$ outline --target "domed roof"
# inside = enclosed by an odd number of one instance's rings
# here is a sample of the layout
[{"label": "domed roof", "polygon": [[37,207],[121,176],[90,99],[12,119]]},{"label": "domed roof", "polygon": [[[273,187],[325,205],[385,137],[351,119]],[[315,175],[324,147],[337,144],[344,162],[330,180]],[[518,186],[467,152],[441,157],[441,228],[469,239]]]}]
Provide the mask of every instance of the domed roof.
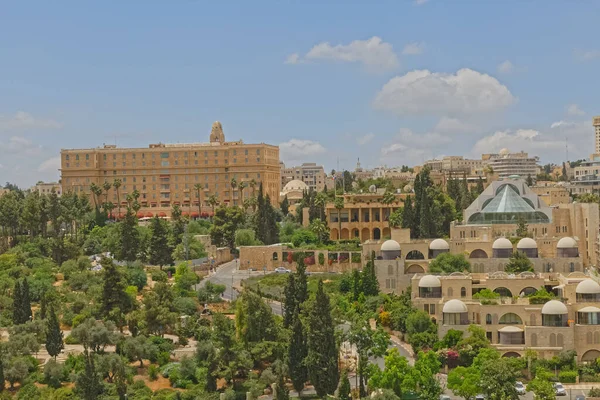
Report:
[{"label": "domed roof", "polygon": [[599,284],[595,281],[591,279],[585,279],[578,284],[576,288],[576,293],[585,294],[599,294],[600,292],[600,284]]},{"label": "domed roof", "polygon": [[452,299],[444,304],[443,309],[443,313],[464,313],[468,312],[467,306],[460,300],[456,299]]},{"label": "domed roof", "polygon": [[576,242],[573,238],[569,237],[564,237],[559,240],[557,244],[557,248],[574,248],[578,247]]},{"label": "domed roof", "polygon": [[568,310],[565,304],[557,300],[551,300],[544,304],[541,311],[542,314],[551,315],[557,315],[568,314]]},{"label": "domed roof", "polygon": [[438,239],[440,238],[433,240],[429,245],[429,249],[432,250],[449,250],[449,244],[443,239]]},{"label": "domed roof", "polygon": [[600,308],[592,306],[588,306],[580,309],[576,311],[578,312],[589,313],[596,313],[600,312]]},{"label": "domed roof", "polygon": [[520,240],[517,245],[517,249],[536,249],[537,245],[536,241],[531,238],[525,237]]},{"label": "domed roof", "polygon": [[435,276],[431,275],[424,275],[419,281],[418,286],[421,287],[426,288],[441,287],[441,282],[439,278]]},{"label": "domed roof", "polygon": [[297,191],[301,191],[308,190],[309,188],[307,184],[300,180],[292,180],[285,185],[283,189],[283,192]]},{"label": "domed roof", "polygon": [[388,240],[384,242],[381,247],[381,251],[400,251],[400,244],[394,240]]},{"label": "domed roof", "polygon": [[513,248],[512,244],[509,239],[505,238],[499,238],[494,241],[492,248],[495,249],[511,249]]},{"label": "domed roof", "polygon": [[499,332],[506,333],[514,333],[523,332],[523,329],[520,328],[515,326],[507,326],[498,330]]}]

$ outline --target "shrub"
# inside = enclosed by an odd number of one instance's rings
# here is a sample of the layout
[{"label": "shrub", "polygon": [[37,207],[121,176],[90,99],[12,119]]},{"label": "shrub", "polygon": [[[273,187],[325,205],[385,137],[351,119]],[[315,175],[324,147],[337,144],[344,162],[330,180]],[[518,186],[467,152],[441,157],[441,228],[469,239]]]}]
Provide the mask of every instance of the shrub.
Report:
[{"label": "shrub", "polygon": [[158,367],[155,365],[153,364],[149,366],[148,371],[148,376],[150,381],[154,381],[158,379],[158,375],[159,371]]},{"label": "shrub", "polygon": [[578,375],[578,371],[566,370],[564,371],[560,371],[559,374],[559,381],[566,383],[574,383],[576,382],[576,378]]},{"label": "shrub", "polygon": [[588,394],[589,397],[600,397],[600,388],[592,387],[594,388],[591,388]]},{"label": "shrub", "polygon": [[318,258],[319,265],[323,266],[325,262],[325,255],[323,253],[319,253]]}]

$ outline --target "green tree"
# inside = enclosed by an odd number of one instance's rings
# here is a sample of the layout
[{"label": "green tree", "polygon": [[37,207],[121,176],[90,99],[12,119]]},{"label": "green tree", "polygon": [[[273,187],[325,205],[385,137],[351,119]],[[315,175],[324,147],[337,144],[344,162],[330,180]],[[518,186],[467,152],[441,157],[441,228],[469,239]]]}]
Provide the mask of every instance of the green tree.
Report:
[{"label": "green tree", "polygon": [[348,376],[348,372],[345,368],[342,372],[338,389],[338,399],[343,400],[351,400],[351,389],[350,382]]},{"label": "green tree", "polygon": [[4,370],[4,375],[6,379],[10,384],[10,389],[13,390],[15,383],[22,383],[26,378],[29,372],[27,360],[23,357],[17,357],[12,359],[11,359],[7,366]]},{"label": "green tree", "polygon": [[76,381],[75,390],[83,400],[96,400],[101,393],[103,388],[102,385],[101,380],[96,371],[96,369],[93,356],[86,353],[84,356],[84,369],[78,376]]},{"label": "green tree", "polygon": [[60,328],[59,322],[54,307],[50,307],[49,314],[47,321],[46,348],[48,354],[56,359],[56,356],[64,349],[63,334]]},{"label": "green tree", "polygon": [[309,226],[309,230],[316,235],[319,243],[324,243],[328,241],[330,234],[329,228],[326,223],[319,219],[314,219]]},{"label": "green tree", "polygon": [[122,350],[124,355],[131,361],[139,361],[141,369],[143,366],[143,359],[151,358],[157,354],[158,350],[155,345],[148,340],[148,338],[143,335],[139,335],[135,337],[129,337],[125,339],[122,346]]},{"label": "green tree", "polygon": [[398,208],[391,213],[389,217],[389,221],[390,227],[394,228],[398,228],[402,226],[403,224],[403,216],[404,208]]},{"label": "green tree", "polygon": [[413,205],[412,196],[407,196],[404,202],[402,224],[402,228],[410,229],[411,238],[416,238],[417,232],[415,215]]},{"label": "green tree", "polygon": [[287,195],[286,195],[280,204],[280,208],[283,215],[286,216],[288,215],[289,211],[289,201]]},{"label": "green tree", "polygon": [[214,244],[221,247],[227,246],[231,249],[235,249],[235,233],[245,221],[245,215],[239,207],[230,207],[220,206],[217,210],[213,218],[213,224],[210,230],[211,239]]},{"label": "green tree", "polygon": [[126,284],[121,272],[111,259],[104,257],[100,260],[103,270],[103,276],[102,293],[100,301],[100,311],[103,316],[111,320],[121,327],[125,325],[124,315],[131,311],[133,305],[131,298],[126,292]]},{"label": "green tree", "polygon": [[364,397],[367,395],[365,387],[367,375],[366,373],[369,363],[369,359],[375,357],[381,357],[385,354],[390,342],[388,334],[381,329],[372,330],[366,321],[362,320],[353,321],[348,337],[350,342],[356,346],[358,357],[358,365],[357,372],[359,376],[359,396]]},{"label": "green tree", "polygon": [[526,180],[526,185],[530,187],[533,186],[534,183],[531,174],[528,174]]},{"label": "green tree", "polygon": [[306,363],[311,381],[314,386],[318,396],[323,397],[328,394],[333,394],[337,387],[339,376],[338,365],[337,361],[338,355],[338,350],[334,332],[334,326],[331,314],[329,296],[324,292],[322,280],[319,280],[314,302],[310,307],[307,318],[307,332],[308,354],[306,358]]},{"label": "green tree", "polygon": [[[547,380],[537,376],[527,385],[527,391],[532,391],[535,395],[536,399],[543,400],[555,400],[556,396],[554,388],[551,382]],[[592,397],[592,392],[588,394]]]},{"label": "green tree", "polygon": [[486,361],[481,365],[480,370],[481,380],[480,384],[483,392],[490,399],[495,400],[514,399],[519,398],[515,387],[516,379],[518,372],[514,365],[513,360],[506,358],[498,358],[500,359]]},{"label": "green tree", "polygon": [[295,285],[295,289],[296,303],[298,307],[302,307],[308,298],[308,281],[306,273],[306,268],[303,257],[299,257],[297,264],[295,275],[296,276]]},{"label": "green tree", "polygon": [[459,366],[459,367],[453,369],[448,375],[447,387],[457,396],[463,397],[466,400],[474,400],[477,395],[481,393],[480,381],[481,379],[479,372],[476,368]]},{"label": "green tree", "polygon": [[528,237],[529,233],[528,232],[528,225],[526,221],[523,217],[519,215],[517,219],[517,225],[516,234],[517,236],[522,238],[524,237]]},{"label": "green tree", "polygon": [[171,214],[172,227],[171,232],[172,241],[173,246],[177,246],[178,244],[182,243],[185,230],[186,220],[187,219],[183,218],[181,207],[177,204],[173,204]]},{"label": "green tree", "polygon": [[255,231],[252,229],[238,229],[235,233],[235,243],[236,247],[243,246],[254,246],[259,245],[262,243],[256,239]]},{"label": "green tree", "polygon": [[263,196],[263,187],[261,182],[259,188],[259,192],[257,200],[258,209],[256,213],[254,221],[257,238],[263,243],[267,245],[272,244],[277,242],[279,237],[279,226],[276,220],[277,215],[271,203],[269,195]]},{"label": "green tree", "polygon": [[116,255],[117,259],[132,262],[136,260],[140,251],[140,246],[141,242],[139,232],[137,229],[137,219],[134,210],[129,206],[123,220],[119,225],[119,231],[120,237],[119,244]]},{"label": "green tree", "polygon": [[0,358],[0,392],[4,391],[5,389],[5,380],[4,367],[4,363]]},{"label": "green tree", "polygon": [[377,296],[379,292],[379,285],[375,269],[375,255],[372,251],[370,262],[369,260],[366,265],[361,274],[360,280],[361,284],[361,292],[366,296]]},{"label": "green tree", "polygon": [[462,365],[471,365],[476,356],[479,354],[482,349],[491,347],[486,335],[485,330],[479,326],[475,325],[470,325],[467,331],[469,335],[458,342],[457,346],[456,346],[459,353],[459,358]]},{"label": "green tree", "polygon": [[22,300],[23,316],[26,322],[32,320],[33,315],[31,307],[31,300],[29,284],[28,279],[25,277],[22,282],[21,290]]},{"label": "green tree", "polygon": [[369,380],[369,386],[370,390],[379,389],[387,389],[391,390],[400,398],[414,386],[410,372],[411,368],[406,358],[401,356],[397,348],[391,348],[385,357],[384,361],[385,367],[381,371],[377,366],[371,372]]},{"label": "green tree", "polygon": [[175,324],[177,320],[177,314],[173,303],[174,295],[172,290],[168,284],[163,282],[157,282],[154,286],[153,290],[149,292],[144,296],[143,303],[143,317],[146,331],[152,334],[156,334],[162,336],[166,331],[171,329]]},{"label": "green tree", "polygon": [[196,196],[198,200],[198,217],[200,218],[202,215],[202,203],[201,194],[202,184],[198,183],[197,182],[194,186],[194,188],[196,191]]},{"label": "green tree", "polygon": [[14,285],[13,294],[13,312],[12,314],[13,324],[17,325],[27,322],[27,318],[24,313],[23,302],[22,287],[20,281],[16,280]]},{"label": "green tree", "polygon": [[505,267],[505,271],[509,273],[519,273],[527,271],[533,272],[533,264],[524,252],[516,251],[511,256],[509,260]]},{"label": "green tree", "polygon": [[90,350],[95,353],[104,353],[106,346],[116,344],[118,336],[115,332],[115,324],[111,321],[102,322],[94,320],[93,318],[89,318],[75,327],[71,332],[71,336],[83,345],[85,354]]},{"label": "green tree", "polygon": [[450,274],[454,272],[470,272],[471,268],[469,261],[465,257],[464,255],[459,253],[457,254],[447,252],[439,254],[429,265],[429,271],[433,273],[445,273]]},{"label": "green tree", "polygon": [[335,207],[337,211],[338,229],[338,240],[341,240],[341,229],[342,231],[341,224],[342,224],[341,219],[341,211],[344,207],[344,197],[336,197],[334,201],[334,207]]},{"label": "green tree", "polygon": [[303,389],[308,376],[308,371],[306,363],[306,358],[308,355],[308,349],[305,329],[300,316],[300,310],[297,306],[293,311],[291,318],[291,332],[289,342],[287,357],[287,362],[289,374],[295,389],[299,394]]},{"label": "green tree", "polygon": [[295,274],[289,274],[287,278],[286,284],[284,288],[283,314],[283,326],[288,329],[292,324],[295,312],[298,306],[296,299],[296,293]]},{"label": "green tree", "polygon": [[278,334],[274,318],[271,308],[266,304],[260,296],[249,291],[244,291],[236,302],[236,327],[238,336],[243,343],[247,345],[251,343],[259,343],[265,341],[276,341]]}]

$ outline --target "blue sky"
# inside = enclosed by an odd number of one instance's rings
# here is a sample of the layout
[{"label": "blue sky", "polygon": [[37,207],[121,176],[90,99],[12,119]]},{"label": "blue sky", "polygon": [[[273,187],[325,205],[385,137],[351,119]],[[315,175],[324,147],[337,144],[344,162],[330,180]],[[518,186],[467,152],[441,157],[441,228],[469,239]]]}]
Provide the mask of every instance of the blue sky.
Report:
[{"label": "blue sky", "polygon": [[89,1],[0,1],[0,182],[11,181],[24,185],[57,178],[59,148],[92,147],[116,141],[118,145],[146,147],[149,143],[206,141],[213,121],[221,120],[227,139],[281,144],[282,159],[288,164],[315,160],[327,168],[354,168],[358,156],[364,166],[417,164],[429,158],[452,154],[474,157],[506,147],[513,151],[523,150],[539,156],[542,162],[558,162],[566,159],[565,138],[569,138],[569,159],[583,158],[593,151],[592,115],[599,115],[600,72],[600,1],[458,1],[320,2],[274,2],[136,1]]}]

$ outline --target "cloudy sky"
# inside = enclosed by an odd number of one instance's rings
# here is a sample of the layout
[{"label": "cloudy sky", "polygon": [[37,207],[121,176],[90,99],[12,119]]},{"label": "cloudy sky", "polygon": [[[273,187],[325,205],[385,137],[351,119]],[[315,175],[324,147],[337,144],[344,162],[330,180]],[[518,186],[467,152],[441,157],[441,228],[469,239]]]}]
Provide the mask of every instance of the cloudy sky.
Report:
[{"label": "cloudy sky", "polygon": [[513,151],[523,150],[539,156],[544,163],[565,160],[567,136],[569,159],[583,158],[593,151],[592,115],[600,115],[600,47],[598,21],[600,1],[447,1],[437,0],[362,2],[320,1],[288,2],[246,1],[210,2],[189,0],[171,1],[146,0],[82,2],[73,0],[60,2],[36,1],[1,3],[0,17],[0,182],[10,181],[26,186],[41,180],[57,180],[60,148],[95,147],[107,143],[145,147],[150,143],[206,141],[213,121],[221,120],[227,139],[280,144],[282,159],[288,164],[315,160],[327,168],[353,168],[359,156],[363,166],[418,164],[429,158],[452,154],[474,157],[506,147]]}]

